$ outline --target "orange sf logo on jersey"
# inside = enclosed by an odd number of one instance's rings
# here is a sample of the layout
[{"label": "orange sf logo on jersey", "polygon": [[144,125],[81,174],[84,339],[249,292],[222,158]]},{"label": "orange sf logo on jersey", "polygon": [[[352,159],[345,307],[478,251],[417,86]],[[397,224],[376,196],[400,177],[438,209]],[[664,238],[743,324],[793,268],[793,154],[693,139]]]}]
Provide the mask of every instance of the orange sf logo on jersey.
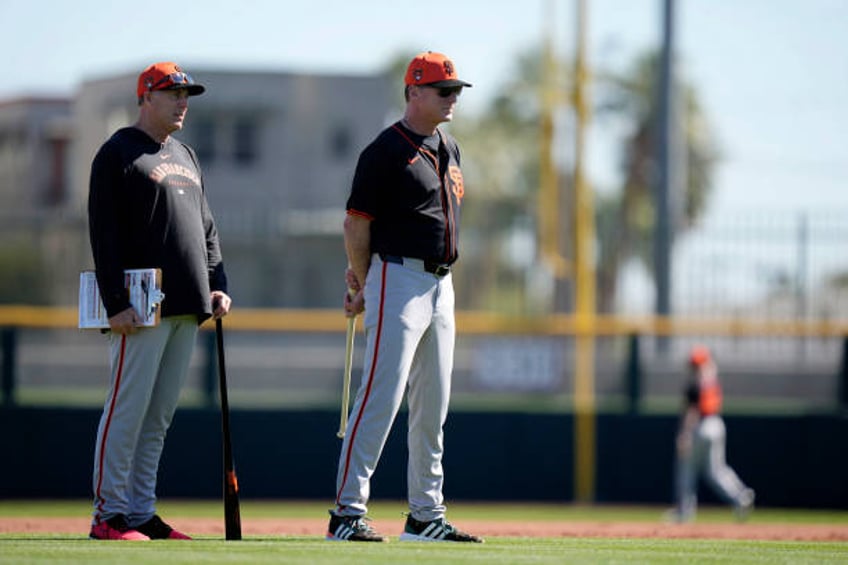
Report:
[{"label": "orange sf logo on jersey", "polygon": [[451,187],[452,191],[460,204],[464,194],[464,188],[463,177],[460,168],[452,164],[449,168],[448,173],[451,183]]}]

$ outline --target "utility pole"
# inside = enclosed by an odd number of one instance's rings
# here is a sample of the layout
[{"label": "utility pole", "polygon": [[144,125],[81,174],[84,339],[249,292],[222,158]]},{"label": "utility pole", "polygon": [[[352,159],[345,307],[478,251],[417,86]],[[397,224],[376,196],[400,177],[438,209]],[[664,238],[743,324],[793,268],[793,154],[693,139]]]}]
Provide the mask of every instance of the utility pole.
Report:
[{"label": "utility pole", "polygon": [[[661,55],[659,61],[659,79],[656,118],[656,181],[655,199],[656,221],[654,241],[654,275],[656,286],[655,314],[661,317],[668,317],[672,312],[671,296],[671,261],[676,213],[676,207],[671,204],[676,191],[680,188],[675,175],[676,160],[674,156],[678,140],[675,116],[676,96],[674,69],[674,16],[675,0],[664,0],[663,19],[663,42]],[[664,352],[668,345],[664,340],[659,340],[660,348]]]}]

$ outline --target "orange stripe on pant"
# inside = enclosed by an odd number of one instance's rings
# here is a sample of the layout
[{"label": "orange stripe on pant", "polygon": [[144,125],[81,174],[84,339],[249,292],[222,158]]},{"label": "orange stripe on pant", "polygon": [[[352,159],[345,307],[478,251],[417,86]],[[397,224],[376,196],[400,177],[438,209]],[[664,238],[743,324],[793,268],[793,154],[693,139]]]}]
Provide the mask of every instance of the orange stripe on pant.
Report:
[{"label": "orange stripe on pant", "polygon": [[336,505],[338,506],[341,494],[343,491],[348,478],[352,448],[355,441],[358,429],[371,392],[378,355],[382,332],[383,325],[386,282],[387,263],[383,263],[381,274],[381,289],[378,319],[375,340],[374,353],[369,373],[365,395],[355,419],[348,443],[343,476],[336,498]]},{"label": "orange stripe on pant", "polygon": [[[104,473],[103,465],[104,461],[105,448],[120,387],[124,365],[124,358],[126,347],[127,336],[122,334],[119,361],[117,368],[115,381],[112,392],[112,397],[101,441],[98,464],[98,483],[95,491],[95,495],[98,500],[98,509],[102,512],[103,499],[101,495],[101,491]],[[100,518],[98,514],[95,521],[100,522]]]}]

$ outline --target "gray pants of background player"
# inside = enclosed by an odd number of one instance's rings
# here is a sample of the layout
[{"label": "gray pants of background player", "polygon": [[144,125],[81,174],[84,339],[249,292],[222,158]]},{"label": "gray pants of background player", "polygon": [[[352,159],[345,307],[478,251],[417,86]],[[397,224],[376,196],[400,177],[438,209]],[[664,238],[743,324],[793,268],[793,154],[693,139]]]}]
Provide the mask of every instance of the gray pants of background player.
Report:
[{"label": "gray pants of background player", "polygon": [[719,415],[704,417],[695,429],[693,438],[691,454],[677,460],[676,481],[677,511],[681,518],[688,519],[694,516],[697,506],[697,478],[703,476],[716,493],[725,501],[738,507],[743,504],[743,498],[748,490],[731,467],[726,462],[726,431],[723,419]]},{"label": "gray pants of background player", "polygon": [[442,459],[443,451],[443,427],[448,411],[455,339],[454,294],[451,275],[440,277],[424,271],[423,262],[406,259],[403,265],[383,262],[375,255],[368,273],[365,288],[365,310],[366,351],[363,375],[351,412],[351,422],[342,447],[337,476],[336,512],[341,515],[365,515],[370,492],[370,482],[408,385],[408,498],[410,513],[416,520],[429,521],[444,516]]},{"label": "gray pants of background player", "polygon": [[140,329],[134,334],[126,336],[109,332],[111,377],[110,386],[98,429],[94,463],[93,486],[95,496],[93,518],[94,523],[106,520],[117,514],[124,514],[132,527],[145,523],[155,512],[155,491],[158,467],[166,433],[175,411],[190,361],[198,329],[197,316],[164,317],[158,326]]}]

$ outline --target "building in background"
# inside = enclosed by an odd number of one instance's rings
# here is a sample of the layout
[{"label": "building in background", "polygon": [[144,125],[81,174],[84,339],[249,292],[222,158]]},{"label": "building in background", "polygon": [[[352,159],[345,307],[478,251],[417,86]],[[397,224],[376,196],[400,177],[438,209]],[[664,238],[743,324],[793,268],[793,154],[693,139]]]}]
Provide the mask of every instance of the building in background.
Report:
[{"label": "building in background", "polygon": [[[239,306],[272,307],[326,307],[338,305],[346,262],[341,235],[345,201],[359,152],[384,126],[392,96],[382,75],[353,76],[260,72],[236,72],[191,68],[192,75],[208,89],[202,97],[192,99],[185,128],[174,136],[194,146],[200,157],[208,199],[216,215],[229,274],[231,291]],[[0,268],[41,256],[37,270],[48,288],[36,295],[3,293],[5,286],[20,285],[21,280],[3,282],[0,273],[0,302],[25,302],[66,305],[75,304],[78,270],[94,267],[87,245],[86,207],[90,162],[103,141],[120,127],[132,124],[138,115],[135,94],[136,69],[128,73],[84,81],[71,100],[23,100],[0,103],[0,195],[3,216],[14,218],[31,233],[34,221],[44,224],[33,249],[14,260],[16,244],[8,253],[0,253]],[[59,224],[66,225],[57,245],[49,235]],[[3,244],[13,241],[4,233]]]},{"label": "building in background", "polygon": [[68,188],[68,147],[73,134],[70,117],[71,101],[63,98],[37,98],[33,97],[0,102],[0,208],[6,212],[14,210],[16,216],[38,214],[58,208],[65,202]]},{"label": "building in background", "polygon": [[70,182],[70,150],[75,134],[72,116],[72,101],[64,98],[27,97],[0,102],[0,303],[21,302],[47,303],[61,301],[68,279],[61,273],[67,269],[77,245],[73,243],[81,229],[78,216],[68,212],[72,188]]}]

